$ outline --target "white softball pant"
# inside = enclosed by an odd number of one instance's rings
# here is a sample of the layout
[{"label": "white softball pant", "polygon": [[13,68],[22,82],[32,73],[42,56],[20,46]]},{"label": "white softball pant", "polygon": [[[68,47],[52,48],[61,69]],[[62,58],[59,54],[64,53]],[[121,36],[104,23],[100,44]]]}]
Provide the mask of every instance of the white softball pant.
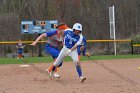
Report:
[{"label": "white softball pant", "polygon": [[[59,65],[63,60],[66,56],[66,52],[67,52],[69,48],[68,48],[65,46],[63,46],[62,51],[61,49],[60,53],[54,63],[54,64],[55,67],[59,66]],[[78,60],[79,62],[78,56],[77,49],[73,50],[70,54],[70,58],[71,57],[75,65],[77,65]]]}]

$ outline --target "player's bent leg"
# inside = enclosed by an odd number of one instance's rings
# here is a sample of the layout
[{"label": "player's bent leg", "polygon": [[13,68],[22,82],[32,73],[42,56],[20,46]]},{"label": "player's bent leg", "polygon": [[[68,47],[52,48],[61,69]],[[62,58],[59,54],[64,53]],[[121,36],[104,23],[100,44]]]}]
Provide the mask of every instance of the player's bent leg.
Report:
[{"label": "player's bent leg", "polygon": [[56,67],[60,67],[62,64],[63,59],[65,58],[65,54],[66,50],[64,49],[62,49],[59,55],[55,61],[53,65]]},{"label": "player's bent leg", "polygon": [[77,71],[79,77],[83,76],[82,75],[82,72],[81,67],[79,61],[78,61],[76,62],[75,63],[76,67],[76,71]]},{"label": "player's bent leg", "polygon": [[[61,51],[55,48],[50,46],[46,46],[46,53],[50,54],[55,60],[53,61],[55,61],[58,56],[60,52]],[[51,73],[54,67],[52,66],[54,65],[50,66],[47,70],[49,71],[47,71],[50,75],[51,76],[58,78],[60,78],[60,75],[56,72],[58,71],[58,67],[59,67],[63,64],[59,64],[61,65],[57,67],[56,68],[54,71],[53,75],[51,74],[53,73]],[[62,63],[62,62],[61,61],[61,63]]]},{"label": "player's bent leg", "polygon": [[79,61],[78,61],[76,62],[75,63],[77,72],[79,76],[80,80],[80,82],[84,82],[86,79],[86,77],[82,75],[82,71],[81,66]]},{"label": "player's bent leg", "polygon": [[71,52],[71,58],[72,58],[74,63],[76,67],[76,70],[80,79],[81,82],[84,82],[86,79],[86,77],[82,75],[82,71],[81,67],[80,62],[78,59],[78,55],[77,50],[73,50],[75,51]]},{"label": "player's bent leg", "polygon": [[54,74],[55,69],[59,66],[60,66],[60,65],[65,57],[65,52],[67,51],[66,48],[67,47],[63,47],[59,55],[53,64],[53,66],[50,76],[54,76],[51,74]]},{"label": "player's bent leg", "polygon": [[[58,68],[61,67],[63,62],[62,61],[58,67],[57,66],[54,72],[53,77],[58,78],[60,78],[60,75],[56,72],[58,72]],[[49,74],[52,70],[53,68],[53,65],[51,66],[47,69],[46,69]]]},{"label": "player's bent leg", "polygon": [[50,78],[54,77],[55,78],[60,78],[60,76],[57,72],[58,70],[58,66],[52,74],[53,65],[51,66],[47,69],[46,68],[47,73],[51,74],[50,75]]}]

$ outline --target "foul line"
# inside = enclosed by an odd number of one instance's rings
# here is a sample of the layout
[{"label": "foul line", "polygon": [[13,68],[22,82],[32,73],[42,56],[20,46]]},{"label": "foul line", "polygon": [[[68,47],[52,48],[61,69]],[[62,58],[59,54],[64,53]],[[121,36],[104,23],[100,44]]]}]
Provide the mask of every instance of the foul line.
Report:
[{"label": "foul line", "polygon": [[123,80],[129,83],[134,86],[136,86],[138,83],[133,80],[132,80],[129,78],[124,76],[118,72],[110,68],[104,64],[97,61],[93,61],[93,63],[95,63],[102,67],[112,74],[114,74],[114,75],[122,80]]}]

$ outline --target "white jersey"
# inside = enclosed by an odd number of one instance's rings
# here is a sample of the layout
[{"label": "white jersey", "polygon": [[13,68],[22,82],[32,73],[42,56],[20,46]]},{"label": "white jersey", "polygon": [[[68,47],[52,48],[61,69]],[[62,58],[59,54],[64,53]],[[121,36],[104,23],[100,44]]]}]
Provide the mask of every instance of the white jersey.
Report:
[{"label": "white jersey", "polygon": [[57,30],[52,31],[46,32],[48,39],[47,40],[47,44],[48,42],[51,46],[58,47],[63,41],[62,37],[58,36],[58,34]]},{"label": "white jersey", "polygon": [[16,47],[21,49],[25,47],[26,46],[21,43],[18,43]]}]

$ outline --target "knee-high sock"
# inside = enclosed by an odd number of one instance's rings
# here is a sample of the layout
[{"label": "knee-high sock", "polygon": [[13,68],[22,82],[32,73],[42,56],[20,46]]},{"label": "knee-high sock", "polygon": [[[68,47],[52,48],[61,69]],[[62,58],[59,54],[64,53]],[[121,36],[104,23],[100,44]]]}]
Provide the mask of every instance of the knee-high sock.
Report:
[{"label": "knee-high sock", "polygon": [[52,71],[55,71],[56,67],[54,65],[52,68]]},{"label": "knee-high sock", "polygon": [[82,76],[82,72],[81,67],[79,64],[77,67],[76,65],[76,69],[79,76],[80,78]]},{"label": "knee-high sock", "polygon": [[80,60],[80,55],[78,55],[78,60]]},{"label": "knee-high sock", "polygon": [[63,63],[64,62],[61,62],[58,67],[61,67]]},{"label": "knee-high sock", "polygon": [[[57,72],[59,67],[63,65],[61,64],[64,62],[61,62],[59,66],[55,68],[55,72]],[[53,65],[49,67],[48,70],[49,72],[52,71],[53,67]]]},{"label": "knee-high sock", "polygon": [[56,67],[55,72],[57,72],[59,67],[63,66],[62,65],[62,61],[58,67]]},{"label": "knee-high sock", "polygon": [[48,70],[49,72],[53,69],[53,65],[49,67]]}]

